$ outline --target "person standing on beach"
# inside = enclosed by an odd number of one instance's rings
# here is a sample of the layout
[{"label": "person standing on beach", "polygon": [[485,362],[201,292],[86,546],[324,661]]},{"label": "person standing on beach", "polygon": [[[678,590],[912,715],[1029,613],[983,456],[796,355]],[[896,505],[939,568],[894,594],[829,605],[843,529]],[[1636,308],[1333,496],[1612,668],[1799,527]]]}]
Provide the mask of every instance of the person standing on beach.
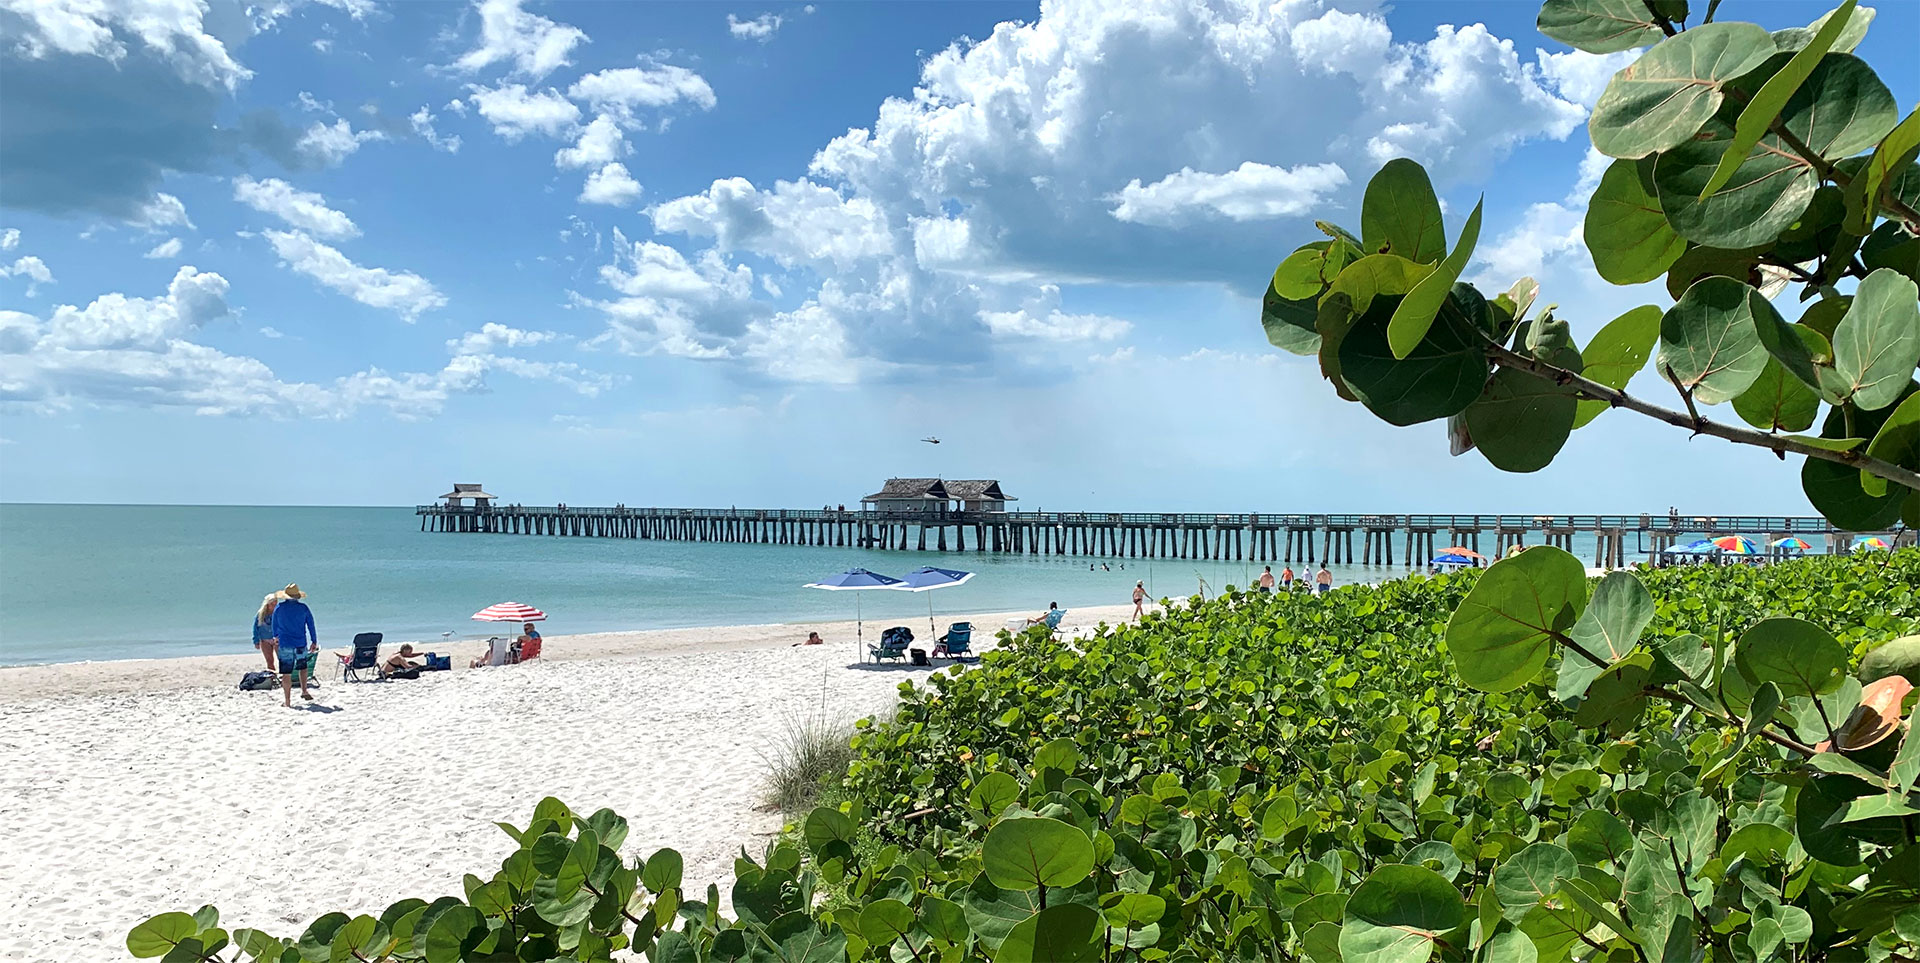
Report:
[{"label": "person standing on beach", "polygon": [[290,583],[280,594],[285,597],[276,606],[272,619],[273,634],[277,641],[279,662],[284,670],[281,675],[284,705],[291,708],[291,691],[294,677],[298,676],[302,698],[311,702],[313,698],[308,689],[308,678],[311,673],[307,665],[307,651],[317,651],[317,633],[310,609],[302,600],[305,596],[297,584]]},{"label": "person standing on beach", "polygon": [[1136,586],[1132,594],[1132,599],[1135,606],[1133,617],[1137,620],[1144,620],[1144,604],[1148,594],[1144,587],[1144,582],[1141,580],[1136,582]]},{"label": "person standing on beach", "polygon": [[1265,566],[1262,574],[1258,580],[1258,585],[1259,591],[1263,594],[1271,594],[1275,587],[1276,581],[1270,566]]},{"label": "person standing on beach", "polygon": [[1323,562],[1315,577],[1315,594],[1323,594],[1331,590],[1333,583],[1333,575]]},{"label": "person standing on beach", "polygon": [[270,593],[264,599],[252,627],[253,645],[263,656],[269,673],[277,673],[277,646],[274,640],[272,618],[279,599],[278,593]]}]

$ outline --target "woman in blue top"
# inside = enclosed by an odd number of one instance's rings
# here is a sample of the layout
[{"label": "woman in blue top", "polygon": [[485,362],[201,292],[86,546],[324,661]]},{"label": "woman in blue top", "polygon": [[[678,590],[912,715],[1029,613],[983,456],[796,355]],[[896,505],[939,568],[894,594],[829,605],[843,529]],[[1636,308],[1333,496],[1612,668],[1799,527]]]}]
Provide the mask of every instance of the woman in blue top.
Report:
[{"label": "woman in blue top", "polygon": [[272,625],[272,617],[279,600],[279,593],[270,593],[264,599],[252,627],[253,646],[262,653],[269,673],[277,673],[276,650],[277,646]]}]

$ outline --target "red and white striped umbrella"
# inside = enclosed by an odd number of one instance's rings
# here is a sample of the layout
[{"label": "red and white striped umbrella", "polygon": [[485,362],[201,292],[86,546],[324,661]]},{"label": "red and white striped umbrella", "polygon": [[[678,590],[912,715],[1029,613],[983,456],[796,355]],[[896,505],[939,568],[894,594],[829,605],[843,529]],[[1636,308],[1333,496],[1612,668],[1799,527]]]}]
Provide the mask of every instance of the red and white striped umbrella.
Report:
[{"label": "red and white striped umbrella", "polygon": [[470,617],[474,620],[497,622],[525,622],[546,620],[545,613],[531,606],[517,602],[503,602],[488,606]]}]

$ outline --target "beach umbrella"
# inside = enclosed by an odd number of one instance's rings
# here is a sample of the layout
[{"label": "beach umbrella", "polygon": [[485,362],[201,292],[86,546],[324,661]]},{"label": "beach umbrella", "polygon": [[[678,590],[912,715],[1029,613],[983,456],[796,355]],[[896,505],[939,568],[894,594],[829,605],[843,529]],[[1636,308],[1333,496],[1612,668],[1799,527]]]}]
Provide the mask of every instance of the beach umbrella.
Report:
[{"label": "beach umbrella", "polygon": [[1863,536],[1858,538],[1855,544],[1855,549],[1891,549],[1890,545],[1884,538],[1877,536]]},{"label": "beach umbrella", "polygon": [[1431,560],[1431,564],[1440,565],[1466,566],[1472,563],[1472,559],[1463,554],[1450,551],[1436,556]]},{"label": "beach umbrella", "polygon": [[1760,546],[1753,539],[1740,535],[1717,536],[1708,540],[1714,546],[1724,552],[1731,554],[1756,554],[1760,552]]},{"label": "beach umbrella", "polygon": [[1461,556],[1469,560],[1479,560],[1483,561],[1486,557],[1479,553],[1463,546],[1452,546],[1441,550],[1441,555],[1454,555]]},{"label": "beach umbrella", "polygon": [[1709,554],[1715,554],[1721,550],[1712,539],[1699,539],[1684,545],[1670,547],[1662,551],[1666,554],[1688,554],[1692,555]]},{"label": "beach umbrella", "polygon": [[1770,547],[1786,549],[1792,551],[1804,551],[1812,547],[1810,543],[1803,539],[1796,536],[1787,536],[1770,542]]},{"label": "beach umbrella", "polygon": [[520,602],[501,602],[487,607],[471,616],[472,620],[496,622],[525,622],[546,620],[546,614],[538,609]]},{"label": "beach umbrella", "polygon": [[[836,573],[802,587],[832,591],[888,590],[900,584],[902,580],[869,571],[862,568],[854,568],[840,573]],[[858,595],[856,595],[856,656],[864,653],[863,626]]]},{"label": "beach umbrella", "polygon": [[[962,585],[974,577],[974,573],[963,571],[926,566],[907,573],[898,585],[892,586],[895,590],[924,593],[939,589]],[[928,595],[930,634],[937,632],[933,618],[932,597]]]}]

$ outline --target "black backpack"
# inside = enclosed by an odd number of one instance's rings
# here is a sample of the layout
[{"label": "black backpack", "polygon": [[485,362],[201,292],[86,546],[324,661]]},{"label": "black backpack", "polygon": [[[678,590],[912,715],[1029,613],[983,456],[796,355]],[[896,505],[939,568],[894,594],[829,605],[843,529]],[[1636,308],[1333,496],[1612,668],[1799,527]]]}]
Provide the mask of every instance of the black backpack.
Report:
[{"label": "black backpack", "polygon": [[264,671],[252,671],[244,674],[238,688],[243,691],[265,690],[275,688],[277,681],[274,674]]}]

